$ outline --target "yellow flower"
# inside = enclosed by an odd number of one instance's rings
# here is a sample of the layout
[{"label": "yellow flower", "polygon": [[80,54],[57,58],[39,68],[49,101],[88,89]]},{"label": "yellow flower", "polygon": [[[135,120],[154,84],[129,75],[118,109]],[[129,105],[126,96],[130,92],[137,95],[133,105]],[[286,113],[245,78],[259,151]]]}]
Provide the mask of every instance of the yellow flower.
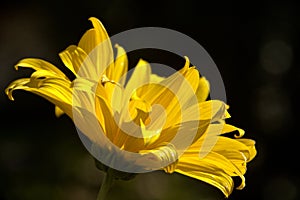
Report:
[{"label": "yellow flower", "polygon": [[[143,60],[139,61],[132,75],[125,85],[128,68],[128,62],[125,50],[120,46],[116,44],[117,55],[114,61],[113,50],[108,34],[99,20],[95,18],[89,18],[94,26],[84,34],[77,46],[71,45],[66,50],[59,54],[65,66],[74,73],[76,78],[72,81],[61,71],[49,62],[39,59],[28,58],[21,60],[15,68],[24,67],[35,69],[30,78],[18,79],[10,84],[6,90],[6,94],[13,100],[12,92],[19,89],[32,92],[45,98],[55,105],[55,112],[58,117],[65,112],[89,140],[99,148],[102,156],[113,159],[112,149],[104,143],[104,135],[113,144],[121,150],[134,153],[141,156],[141,160],[137,160],[131,165],[142,166],[145,170],[161,169],[168,173],[177,172],[206,182],[220,189],[227,198],[235,186],[232,177],[237,176],[241,177],[241,185],[236,188],[241,190],[245,185],[246,164],[256,156],[255,144],[253,140],[240,138],[245,134],[243,130],[225,123],[225,119],[230,117],[227,111],[228,106],[221,101],[213,100],[206,101],[209,94],[209,83],[204,77],[200,77],[198,71],[195,67],[191,67],[187,57],[185,66],[181,70],[166,78],[152,74],[150,64]],[[235,138],[229,138],[224,134],[235,131],[239,131]],[[100,132],[94,125],[95,121],[101,128]],[[126,155],[121,158],[126,160]]]}]

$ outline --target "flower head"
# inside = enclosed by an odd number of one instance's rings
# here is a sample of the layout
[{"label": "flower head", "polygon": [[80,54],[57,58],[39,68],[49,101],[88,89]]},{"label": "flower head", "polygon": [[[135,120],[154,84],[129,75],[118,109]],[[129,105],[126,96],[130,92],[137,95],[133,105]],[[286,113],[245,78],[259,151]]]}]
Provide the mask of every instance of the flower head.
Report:
[{"label": "flower head", "polygon": [[[20,61],[15,68],[26,67],[35,70],[30,77],[16,80],[10,84],[6,90],[7,95],[13,100],[12,92],[19,89],[29,91],[45,98],[55,105],[55,114],[59,116],[65,113],[73,120],[81,135],[82,139],[89,141],[85,145],[95,157],[103,163],[120,171],[135,172],[142,172],[162,169],[168,173],[177,172],[206,182],[220,189],[227,196],[232,192],[234,185],[232,177],[239,176],[242,181],[238,189],[242,189],[245,185],[246,164],[256,156],[255,143],[252,139],[241,139],[245,131],[225,123],[225,119],[230,117],[227,111],[228,107],[225,103],[217,100],[207,100],[209,93],[209,84],[205,77],[201,76],[196,68],[190,65],[188,57],[182,69],[168,77],[162,77],[152,73],[150,64],[143,60],[139,61],[127,83],[128,62],[125,50],[120,45],[115,45],[117,52],[116,58],[108,35],[100,21],[95,18],[89,18],[94,26],[84,34],[77,45],[71,45],[59,55],[65,66],[75,75],[75,79],[71,80],[61,71],[49,62],[39,59],[28,58]],[[226,137],[226,133],[238,131],[235,138]]]}]

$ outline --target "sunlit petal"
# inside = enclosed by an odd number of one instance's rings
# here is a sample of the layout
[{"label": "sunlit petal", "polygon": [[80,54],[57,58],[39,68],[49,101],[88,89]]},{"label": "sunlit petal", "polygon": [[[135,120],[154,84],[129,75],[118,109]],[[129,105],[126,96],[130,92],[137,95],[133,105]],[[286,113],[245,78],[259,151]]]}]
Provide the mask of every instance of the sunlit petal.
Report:
[{"label": "sunlit petal", "polygon": [[201,77],[199,80],[198,89],[197,87],[196,95],[198,99],[199,102],[203,102],[204,101],[208,98],[210,89],[209,87],[209,83],[205,77]]},{"label": "sunlit petal", "polygon": [[23,90],[31,92],[41,96],[57,106],[58,106],[61,111],[65,112],[68,116],[72,118],[72,91],[70,87],[70,82],[66,81],[68,80],[53,77],[49,77],[40,79],[38,77],[34,77],[35,73],[31,76],[35,78],[30,78],[20,79],[13,82],[8,86],[6,90],[6,94],[13,100],[12,92],[16,90]]},{"label": "sunlit petal", "polygon": [[54,74],[63,78],[67,79],[66,75],[56,67],[50,63],[46,61],[40,59],[34,58],[27,58],[20,60],[15,66],[15,68],[18,70],[19,67],[31,68],[35,70],[46,70],[53,73]]},{"label": "sunlit petal", "polygon": [[67,68],[68,67],[74,74],[75,75],[77,75],[78,70],[79,70],[83,63],[87,55],[82,49],[74,45],[71,45],[65,50],[59,54],[59,55],[61,59]]}]

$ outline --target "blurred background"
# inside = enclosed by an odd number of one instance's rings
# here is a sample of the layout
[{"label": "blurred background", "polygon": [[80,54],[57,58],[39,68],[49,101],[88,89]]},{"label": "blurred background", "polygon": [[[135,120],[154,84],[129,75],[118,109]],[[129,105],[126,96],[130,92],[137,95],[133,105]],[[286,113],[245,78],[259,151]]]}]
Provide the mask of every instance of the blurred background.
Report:
[{"label": "blurred background", "polygon": [[[15,92],[15,102],[9,101],[4,92],[7,85],[15,79],[29,75],[31,71],[25,70],[15,71],[13,67],[21,58],[36,57],[46,59],[63,70],[63,65],[58,56],[68,45],[77,43],[82,35],[92,25],[87,19],[93,15],[102,21],[110,35],[134,28],[148,26],[164,27],[176,30],[190,36],[205,48],[217,65],[222,76],[226,89],[231,118],[227,121],[246,130],[245,137],[255,139],[257,143],[258,155],[249,165],[246,175],[246,187],[242,191],[234,190],[229,200],[261,199],[266,200],[300,200],[300,180],[297,161],[298,141],[298,97],[300,72],[298,56],[299,51],[299,14],[296,5],[290,1],[275,2],[262,0],[258,5],[244,2],[241,6],[227,1],[222,4],[218,2],[174,1],[145,2],[132,0],[86,1],[21,1],[0,1],[0,104],[1,122],[0,145],[0,200],[32,200],[36,199],[89,200],[95,199],[102,180],[103,174],[95,168],[92,158],[82,144],[71,120],[66,115],[56,119],[54,112],[54,106],[45,100],[35,95],[21,91]],[[175,199],[202,200],[218,200],[225,199],[219,190],[207,184],[178,174],[167,175],[163,171],[140,175],[128,182],[116,182],[109,194],[109,199],[171,200]],[[176,56],[165,53],[145,50],[129,54],[130,66],[134,66],[140,56],[149,61],[160,61],[179,69],[183,63]]]}]

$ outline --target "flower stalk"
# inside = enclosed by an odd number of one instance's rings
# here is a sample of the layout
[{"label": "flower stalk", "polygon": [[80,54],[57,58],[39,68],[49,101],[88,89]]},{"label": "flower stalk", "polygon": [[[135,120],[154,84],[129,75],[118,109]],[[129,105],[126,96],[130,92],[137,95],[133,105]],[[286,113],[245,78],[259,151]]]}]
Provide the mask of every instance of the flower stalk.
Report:
[{"label": "flower stalk", "polygon": [[108,193],[114,181],[114,177],[110,169],[109,168],[105,174],[104,178],[102,182],[102,184],[98,193],[97,200],[105,200]]}]

